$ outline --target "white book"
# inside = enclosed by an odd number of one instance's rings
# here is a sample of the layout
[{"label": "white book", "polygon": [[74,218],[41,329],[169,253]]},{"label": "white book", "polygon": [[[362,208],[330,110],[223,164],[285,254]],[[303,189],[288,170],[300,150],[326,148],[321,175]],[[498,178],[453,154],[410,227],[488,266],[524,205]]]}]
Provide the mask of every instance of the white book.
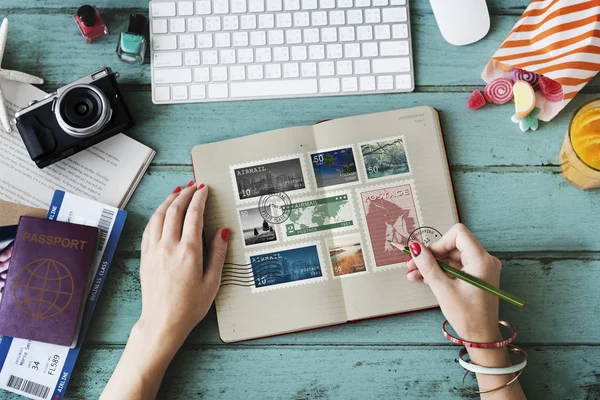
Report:
[{"label": "white book", "polygon": [[[31,159],[16,128],[9,133],[0,128],[0,199],[30,206],[47,209],[54,193],[58,189],[91,199],[114,207],[123,208],[128,202],[154,157],[156,151],[121,133],[81,152],[40,170]],[[11,118],[15,112],[26,106],[33,100],[41,100],[47,93],[31,85],[5,80],[0,80],[0,84]]]}]

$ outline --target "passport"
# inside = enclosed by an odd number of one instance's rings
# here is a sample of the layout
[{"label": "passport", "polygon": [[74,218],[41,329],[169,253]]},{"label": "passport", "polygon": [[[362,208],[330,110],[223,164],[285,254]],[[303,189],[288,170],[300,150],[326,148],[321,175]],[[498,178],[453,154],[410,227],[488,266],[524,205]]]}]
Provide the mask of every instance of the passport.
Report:
[{"label": "passport", "polygon": [[86,286],[98,243],[99,228],[29,217],[21,217],[15,240],[9,265],[6,284],[0,308],[0,335],[13,337],[66,346],[71,346],[76,332],[78,317],[81,311],[86,294]]}]

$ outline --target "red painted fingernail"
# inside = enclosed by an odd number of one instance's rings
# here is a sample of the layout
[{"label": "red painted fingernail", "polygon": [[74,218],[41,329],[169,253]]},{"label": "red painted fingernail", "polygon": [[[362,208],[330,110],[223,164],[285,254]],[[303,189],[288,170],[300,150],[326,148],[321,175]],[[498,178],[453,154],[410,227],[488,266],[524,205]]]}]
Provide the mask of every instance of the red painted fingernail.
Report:
[{"label": "red painted fingernail", "polygon": [[416,257],[421,253],[421,247],[419,243],[417,242],[412,242],[409,246],[413,256]]},{"label": "red painted fingernail", "polygon": [[193,180],[191,181],[187,184],[187,187],[190,187],[196,184],[195,183]]},{"label": "red painted fingernail", "polygon": [[179,186],[177,186],[173,191],[172,193],[174,194],[178,193],[183,189]]},{"label": "red painted fingernail", "polygon": [[200,184],[197,189],[200,190],[206,186],[204,184]]},{"label": "red painted fingernail", "polygon": [[230,234],[230,230],[226,228],[222,230],[221,236],[223,241],[228,241],[229,236]]},{"label": "red painted fingernail", "polygon": [[409,269],[411,270],[407,271],[406,275],[407,275],[416,270],[418,269],[416,268],[412,268],[414,269]]}]

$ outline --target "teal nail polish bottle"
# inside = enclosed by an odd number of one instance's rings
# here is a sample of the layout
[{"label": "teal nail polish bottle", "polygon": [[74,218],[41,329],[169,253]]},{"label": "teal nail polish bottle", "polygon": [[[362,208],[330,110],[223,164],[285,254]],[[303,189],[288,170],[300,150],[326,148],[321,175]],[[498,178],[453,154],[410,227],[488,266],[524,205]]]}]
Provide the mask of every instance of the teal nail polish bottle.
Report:
[{"label": "teal nail polish bottle", "polygon": [[120,34],[117,49],[117,54],[120,60],[127,63],[134,63],[143,64],[146,50],[147,42],[146,38],[147,22],[146,18],[142,15],[136,14],[131,14],[127,31]]}]

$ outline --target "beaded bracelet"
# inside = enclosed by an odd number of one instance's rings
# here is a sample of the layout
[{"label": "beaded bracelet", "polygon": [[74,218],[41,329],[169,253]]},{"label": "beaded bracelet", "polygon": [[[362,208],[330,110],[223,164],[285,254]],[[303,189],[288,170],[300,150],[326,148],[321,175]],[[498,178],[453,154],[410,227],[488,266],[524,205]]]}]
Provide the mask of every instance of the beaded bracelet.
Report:
[{"label": "beaded bracelet", "polygon": [[503,347],[511,343],[515,340],[516,336],[516,330],[512,324],[505,320],[499,320],[498,323],[511,329],[512,330],[512,334],[510,338],[497,342],[486,343],[482,343],[470,342],[463,339],[458,338],[451,335],[447,332],[446,328],[449,324],[449,320],[445,320],[442,326],[442,332],[445,337],[452,342],[466,347],[479,348],[496,348]]},{"label": "beaded bracelet", "polygon": [[520,354],[522,359],[520,363],[512,365],[509,367],[486,367],[474,364],[471,362],[467,361],[463,358],[467,353],[467,349],[463,347],[459,353],[459,363],[464,369],[470,372],[482,374],[501,375],[515,373],[524,369],[527,364],[527,353],[521,348],[515,345],[509,344],[506,349],[511,353]]}]

